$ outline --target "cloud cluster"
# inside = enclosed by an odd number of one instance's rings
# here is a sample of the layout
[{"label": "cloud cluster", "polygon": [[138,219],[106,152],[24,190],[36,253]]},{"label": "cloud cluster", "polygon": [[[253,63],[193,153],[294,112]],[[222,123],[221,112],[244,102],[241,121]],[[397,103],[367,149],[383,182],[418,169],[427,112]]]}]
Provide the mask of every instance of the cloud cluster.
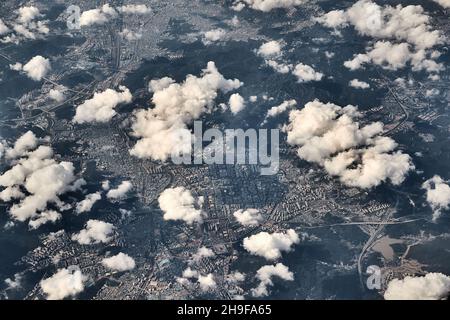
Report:
[{"label": "cloud cluster", "polygon": [[325,104],[317,100],[315,100],[306,104],[302,110],[294,110],[290,112],[288,125],[283,128],[287,133],[287,142],[291,145],[299,146],[298,155],[301,159],[321,165],[330,175],[338,176],[342,183],[348,186],[364,188],[372,188],[388,180],[394,185],[398,185],[403,182],[408,172],[414,168],[410,156],[399,151],[393,152],[398,145],[391,138],[382,136],[383,126],[380,122],[371,123],[363,127],[354,119],[361,116],[356,107],[352,106],[341,107],[331,103]]},{"label": "cloud cluster", "polygon": [[102,123],[109,122],[116,114],[115,107],[122,103],[130,103],[132,99],[132,96],[128,88],[119,85],[119,92],[112,89],[106,89],[106,91],[94,93],[93,98],[87,100],[76,108],[76,112],[73,121],[80,124],[85,123],[98,122]]},{"label": "cloud cluster", "polygon": [[328,27],[344,27],[350,24],[362,35],[380,39],[392,39],[400,41],[405,41],[420,48],[430,48],[443,42],[444,38],[438,30],[432,30],[430,23],[430,17],[424,13],[423,8],[419,5],[409,5],[405,7],[398,5],[394,7],[389,5],[381,6],[370,0],[359,0],[345,11],[341,10],[332,11],[316,19],[321,23]]},{"label": "cloud cluster", "polygon": [[94,192],[96,193],[88,194],[85,198],[85,199],[80,202],[76,205],[76,212],[79,213],[90,212],[93,206],[97,201],[101,200],[101,196],[100,192]]},{"label": "cloud cluster", "polygon": [[261,45],[256,52],[256,54],[264,58],[265,64],[275,70],[276,72],[284,74],[289,73],[293,68],[293,64],[288,64],[282,61],[281,62],[282,52],[282,47],[279,41],[270,41]]},{"label": "cloud cluster", "polygon": [[263,297],[269,295],[268,287],[273,285],[272,277],[277,277],[287,281],[294,281],[294,274],[290,271],[288,267],[281,263],[277,263],[276,265],[267,265],[260,268],[257,272],[256,277],[260,282],[258,286],[252,290],[252,295],[255,297]]},{"label": "cloud cluster", "polygon": [[41,281],[40,285],[43,291],[47,296],[47,300],[59,300],[76,295],[84,290],[84,284],[88,278],[83,275],[79,267],[73,266],[66,269],[60,269],[52,276],[48,278]]},{"label": "cloud cluster", "polygon": [[433,59],[437,56],[428,50],[437,45],[444,43],[445,37],[437,30],[432,30],[429,16],[425,14],[423,8],[419,5],[410,5],[406,6],[398,5],[394,7],[389,5],[381,6],[369,0],[360,0],[346,10],[337,10],[331,11],[316,19],[320,23],[331,28],[339,28],[351,25],[362,35],[382,40],[377,42],[373,47],[369,47],[367,53],[356,55],[353,59],[344,64],[352,70],[360,68],[362,64],[371,62],[387,69],[395,70],[405,67],[406,63],[410,61],[414,71],[426,70],[428,72],[438,72],[443,69],[443,65],[436,63]]},{"label": "cloud cluster", "polygon": [[281,257],[281,252],[283,251],[287,252],[291,251],[294,244],[298,244],[300,240],[298,234],[292,229],[290,229],[283,233],[276,232],[271,234],[266,232],[261,232],[255,235],[248,237],[244,238],[243,243],[244,248],[249,252],[254,255],[260,256],[265,258],[268,260],[273,260],[277,259]]},{"label": "cloud cluster", "polygon": [[131,191],[132,187],[133,187],[131,182],[129,181],[124,181],[115,189],[110,189],[106,195],[108,199],[122,199],[127,193]]},{"label": "cloud cluster", "polygon": [[155,107],[147,110],[140,110],[135,113],[135,117],[132,127],[134,136],[140,138],[129,153],[140,158],[149,158],[164,161],[174,154],[185,154],[191,152],[191,141],[186,141],[185,137],[191,137],[191,132],[187,126],[204,113],[210,111],[219,90],[225,93],[240,87],[242,83],[237,79],[227,80],[219,72],[213,62],[209,62],[200,77],[188,75],[183,83],[179,84],[167,77],[160,80],[154,80],[149,84],[154,93],[152,100]]},{"label": "cloud cluster", "polygon": [[433,217],[433,221],[440,217],[441,214],[441,210],[447,210],[450,205],[450,187],[440,176],[436,175],[423,183],[422,188],[426,190],[426,199],[429,205],[430,205],[434,212]]},{"label": "cloud cluster", "polygon": [[388,70],[395,70],[403,68],[409,63],[412,67],[412,71],[419,71],[424,70],[430,73],[434,72],[437,73],[444,69],[443,63],[438,63],[431,58],[437,53],[434,51],[430,53],[423,49],[414,52],[410,50],[410,45],[406,43],[395,44],[388,41],[377,41],[373,46],[368,48],[368,51],[364,54],[357,54],[350,60],[344,62],[344,66],[352,70],[356,70],[362,68],[365,64],[372,63]]},{"label": "cloud cluster", "polygon": [[106,258],[102,259],[102,264],[106,267],[113,270],[122,272],[123,271],[131,270],[135,268],[135,263],[134,259],[126,254],[122,253],[117,253],[119,254]]},{"label": "cloud cluster", "polygon": [[311,66],[303,64],[304,63],[300,63],[295,66],[295,67],[292,73],[297,77],[299,83],[304,83],[314,81],[320,81],[323,77],[323,73],[318,72],[314,70]]},{"label": "cloud cluster", "polygon": [[110,223],[98,220],[91,219],[87,221],[85,229],[80,230],[80,232],[72,235],[71,239],[79,243],[84,245],[102,243],[109,243],[112,239],[112,235],[115,229],[115,227]]},{"label": "cloud cluster", "polygon": [[283,9],[287,9],[292,8],[299,5],[303,4],[308,1],[306,0],[242,0],[241,4],[242,3],[246,4],[253,9],[265,12],[268,12],[274,9],[283,8]]},{"label": "cloud cluster", "polygon": [[15,219],[21,221],[25,221],[29,219],[34,219],[34,221],[30,221],[30,227],[36,227],[48,221],[55,221],[59,218],[59,214],[52,212],[46,210],[48,203],[54,203],[58,206],[63,207],[63,204],[58,197],[66,192],[78,189],[85,181],[81,179],[76,179],[74,172],[74,165],[70,162],[58,162],[53,159],[53,150],[47,146],[41,146],[37,147],[37,139],[32,132],[27,132],[17,140],[13,147],[6,150],[6,158],[12,160],[12,167],[0,176],[0,186],[4,188],[0,194],[0,198],[4,201],[11,201],[17,199],[21,200],[10,208],[10,215]]},{"label": "cloud cluster", "polygon": [[102,7],[89,10],[82,12],[80,16],[79,22],[81,27],[85,27],[93,25],[102,25],[113,19],[117,18],[120,14],[118,13],[127,14],[146,15],[151,13],[151,8],[145,5],[141,4],[131,4],[118,7],[115,8],[110,6],[109,4],[104,4]]},{"label": "cloud cluster", "polygon": [[241,209],[234,212],[233,215],[235,218],[241,225],[246,226],[254,226],[258,225],[263,221],[263,217],[262,216],[257,209],[249,208],[251,209],[243,210]]},{"label": "cloud cluster", "polygon": [[447,299],[450,293],[450,277],[440,273],[429,273],[421,277],[414,277],[408,276],[401,280],[399,279],[394,279],[389,282],[387,289],[384,294],[384,299],[389,300],[436,300]]},{"label": "cloud cluster", "polygon": [[20,8],[16,11],[17,15],[16,19],[8,23],[9,27],[4,21],[0,19],[0,36],[6,35],[0,39],[0,43],[13,43],[18,44],[23,39],[37,39],[49,33],[49,29],[45,20],[38,20],[43,16],[37,7],[33,6],[25,6]]},{"label": "cloud cluster", "polygon": [[49,60],[39,55],[37,55],[31,59],[24,65],[17,63],[10,66],[10,68],[17,71],[21,71],[25,72],[28,77],[33,80],[38,81],[42,80],[48,73],[51,69],[51,65]]},{"label": "cloud cluster", "polygon": [[190,225],[196,222],[202,223],[204,214],[201,208],[203,201],[203,197],[194,198],[190,191],[183,187],[167,188],[161,193],[158,199],[159,205],[164,214],[163,216],[164,220],[181,220]]}]

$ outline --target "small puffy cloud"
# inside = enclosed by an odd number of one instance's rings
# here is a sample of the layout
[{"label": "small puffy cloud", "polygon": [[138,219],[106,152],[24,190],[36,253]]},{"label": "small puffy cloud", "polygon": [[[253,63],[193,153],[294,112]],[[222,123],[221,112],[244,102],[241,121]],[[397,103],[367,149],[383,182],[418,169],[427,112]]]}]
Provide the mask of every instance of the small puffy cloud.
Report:
[{"label": "small puffy cloud", "polygon": [[257,54],[265,58],[271,58],[279,56],[281,53],[281,44],[277,41],[273,40],[268,42],[261,45],[257,51]]},{"label": "small puffy cloud", "polygon": [[146,15],[152,12],[151,8],[145,5],[141,4],[128,4],[130,5],[125,5],[118,8],[118,11],[123,13],[124,14],[131,14]]},{"label": "small puffy cloud", "polygon": [[53,210],[48,210],[40,213],[38,217],[34,219],[30,219],[29,223],[29,227],[32,229],[36,229],[40,227],[40,226],[49,222],[50,222],[54,223],[60,219],[61,219],[61,214]]},{"label": "small puffy cloud", "polygon": [[276,265],[267,265],[260,268],[257,272],[256,277],[260,282],[258,286],[252,290],[252,295],[255,297],[263,297],[269,295],[268,287],[273,285],[272,277],[277,277],[287,281],[294,281],[294,274],[290,271],[288,267],[281,263],[277,263]]},{"label": "small puffy cloud", "polygon": [[245,101],[243,97],[238,93],[235,93],[231,95],[229,99],[229,105],[230,109],[233,114],[236,114],[241,111],[245,108]]},{"label": "small puffy cloud", "polygon": [[450,277],[440,273],[429,273],[424,276],[418,277],[414,277],[408,276],[401,280],[399,279],[394,279],[389,282],[387,289],[384,294],[384,299],[389,300],[438,300],[447,299],[450,293]]},{"label": "small puffy cloud", "polygon": [[204,33],[204,38],[203,40],[205,44],[207,44],[211,42],[214,42],[222,40],[226,35],[226,31],[223,29],[219,28],[217,29],[211,30]]},{"label": "small puffy cloud", "polygon": [[102,221],[92,219],[87,221],[86,228],[79,231],[81,232],[72,235],[72,240],[76,241],[81,244],[85,245],[89,244],[104,243],[109,243],[112,239],[112,235],[115,229],[115,227],[110,223]]},{"label": "small puffy cloud", "polygon": [[263,221],[263,217],[262,216],[257,209],[249,208],[251,209],[243,210],[241,209],[234,212],[233,215],[235,218],[241,225],[246,226],[254,226],[258,225]]},{"label": "small puffy cloud", "polygon": [[435,221],[441,214],[441,210],[447,210],[450,205],[450,187],[440,176],[436,175],[423,183],[422,188],[426,190],[426,199],[428,203],[434,211],[433,218]]},{"label": "small puffy cloud", "polygon": [[294,244],[298,244],[300,240],[298,235],[293,229],[289,229],[286,233],[282,233],[276,232],[271,234],[266,232],[261,232],[255,235],[248,237],[244,238],[243,243],[244,248],[249,252],[254,255],[260,256],[265,258],[268,260],[273,260],[277,259],[281,257],[281,252],[283,251],[287,252],[291,251]]},{"label": "small puffy cloud", "polygon": [[192,256],[192,260],[195,262],[199,262],[201,259],[206,258],[214,257],[215,256],[214,252],[210,249],[203,246],[204,247],[199,248],[196,253]]},{"label": "small puffy cloud", "polygon": [[122,199],[132,188],[133,187],[131,182],[129,181],[124,181],[115,189],[113,189],[109,190],[106,196],[110,199]]},{"label": "small puffy cloud", "polygon": [[106,267],[113,270],[120,271],[124,271],[131,270],[135,268],[135,263],[134,259],[126,254],[122,253],[118,253],[120,254],[106,258],[102,259],[102,264]]},{"label": "small puffy cloud", "polygon": [[65,97],[64,92],[66,89],[65,87],[58,87],[60,88],[55,88],[50,90],[48,94],[49,98],[59,103],[64,101]]},{"label": "small puffy cloud", "polygon": [[372,188],[388,180],[394,185],[398,185],[403,182],[408,172],[414,168],[410,156],[399,151],[394,152],[397,145],[393,139],[381,135],[383,131],[383,125],[379,122],[372,123],[362,126],[355,119],[361,116],[356,107],[351,105],[342,107],[329,103],[325,104],[317,100],[305,104],[304,109],[291,111],[289,115],[289,124],[283,128],[287,133],[287,142],[291,145],[299,146],[297,153],[301,159],[321,165],[330,175],[338,176],[344,185],[365,188]]},{"label": "small puffy cloud", "polygon": [[47,296],[47,300],[59,300],[76,295],[84,290],[84,284],[87,279],[87,277],[82,274],[81,270],[77,267],[70,267],[66,269],[60,269],[52,276],[48,278],[41,281],[40,284],[42,290]]},{"label": "small puffy cloud", "polygon": [[438,72],[444,69],[443,65],[433,61],[438,57],[429,50],[435,46],[445,42],[445,36],[438,30],[433,30],[430,17],[424,13],[423,7],[419,5],[410,5],[406,6],[398,5],[394,7],[389,5],[381,6],[370,0],[359,0],[346,10],[337,10],[331,11],[315,19],[320,23],[331,28],[345,27],[350,24],[363,36],[369,36],[378,40],[373,47],[369,47],[367,53],[356,55],[352,60],[346,61],[344,65],[351,70],[359,69],[363,65],[371,62],[386,69],[395,70],[405,67],[409,62],[412,66],[414,71],[426,70],[428,72]]},{"label": "small puffy cloud", "polygon": [[360,89],[365,89],[370,88],[370,85],[367,83],[363,81],[361,81],[357,79],[354,79],[349,82],[349,86]]},{"label": "small puffy cloud", "polygon": [[217,285],[214,279],[214,277],[212,273],[209,274],[205,276],[201,275],[199,275],[198,280],[199,286],[200,284],[200,289],[204,292],[209,291],[217,287]]},{"label": "small puffy cloud", "polygon": [[214,62],[210,61],[200,76],[188,75],[183,83],[170,83],[166,81],[156,81],[150,84],[154,92],[152,100],[154,107],[146,110],[137,110],[132,127],[134,136],[139,138],[130,153],[136,157],[165,161],[172,155],[187,154],[192,150],[191,139],[183,139],[186,137],[191,138],[191,132],[187,126],[207,112],[212,109],[218,89],[225,93],[240,87],[242,83],[237,79],[231,80],[225,79],[217,69]]},{"label": "small puffy cloud", "polygon": [[158,199],[159,205],[164,214],[163,216],[164,220],[183,220],[188,224],[192,224],[195,222],[202,222],[204,214],[201,209],[203,202],[203,197],[195,198],[191,193],[191,192],[183,187],[177,187],[175,188],[168,188],[161,193]]},{"label": "small puffy cloud", "polygon": [[271,11],[271,10],[280,8],[287,9],[303,4],[307,2],[307,0],[241,0],[245,3],[250,7],[256,10],[267,12]]},{"label": "small puffy cloud", "polygon": [[297,104],[297,102],[296,101],[292,99],[293,100],[287,100],[280,104],[280,105],[272,107],[273,108],[269,109],[266,115],[266,118],[275,117],[291,108],[296,106]]},{"label": "small puffy cloud", "polygon": [[47,59],[39,55],[37,55],[30,60],[24,65],[23,65],[22,69],[27,75],[30,79],[37,81],[39,81],[46,76],[51,69],[50,61]]},{"label": "small puffy cloud", "polygon": [[314,70],[311,66],[303,64],[304,63],[300,63],[295,66],[295,67],[292,73],[297,77],[299,83],[303,83],[313,81],[319,81],[323,78],[323,74]]},{"label": "small puffy cloud", "polygon": [[93,98],[87,100],[76,108],[76,113],[73,120],[76,123],[81,123],[99,122],[103,123],[108,122],[116,115],[115,107],[121,103],[130,103],[133,97],[127,87],[119,86],[119,92],[112,89],[106,89],[106,91],[94,93]]},{"label": "small puffy cloud", "polygon": [[117,17],[117,11],[108,4],[105,4],[100,8],[93,9],[82,12],[80,16],[79,22],[81,27],[88,26],[96,24],[100,25],[104,24],[113,18]]},{"label": "small puffy cloud", "polygon": [[82,213],[91,211],[92,208],[95,203],[101,199],[101,195],[100,192],[95,192],[97,193],[88,194],[85,198],[85,199],[80,202],[76,205],[76,212],[78,213]]},{"label": "small puffy cloud", "polygon": [[277,72],[282,74],[286,74],[290,72],[293,69],[293,65],[292,64],[280,63],[274,60],[265,60],[266,65],[267,65],[273,69]]}]

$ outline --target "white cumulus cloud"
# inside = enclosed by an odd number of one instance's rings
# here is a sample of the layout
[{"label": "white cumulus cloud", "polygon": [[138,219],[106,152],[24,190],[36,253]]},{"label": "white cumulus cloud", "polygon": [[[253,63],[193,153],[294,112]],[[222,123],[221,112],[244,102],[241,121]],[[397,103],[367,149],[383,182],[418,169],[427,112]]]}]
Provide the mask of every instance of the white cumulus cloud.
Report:
[{"label": "white cumulus cloud", "polygon": [[203,197],[195,198],[191,193],[191,192],[183,187],[177,187],[175,188],[168,188],[161,193],[158,199],[159,205],[164,214],[163,216],[164,220],[183,220],[188,224],[192,224],[195,222],[202,222],[204,214],[201,208],[203,201]]},{"label": "white cumulus cloud", "polygon": [[258,225],[263,221],[263,217],[262,216],[257,209],[249,208],[251,209],[243,210],[241,209],[234,212],[233,215],[235,218],[241,225],[246,226],[254,226]]},{"label": "white cumulus cloud", "polygon": [[112,235],[115,229],[115,227],[110,223],[98,220],[91,219],[87,221],[85,229],[80,230],[80,232],[72,235],[72,240],[76,241],[81,244],[85,245],[89,244],[104,243],[109,243],[112,239]]},{"label": "white cumulus cloud", "polygon": [[113,270],[120,271],[124,271],[131,270],[135,268],[135,263],[134,259],[126,254],[122,253],[117,253],[119,254],[106,258],[102,259],[102,264],[106,267]]},{"label": "white cumulus cloud", "polygon": [[399,279],[394,279],[389,282],[387,289],[384,294],[384,299],[389,300],[436,300],[447,299],[450,293],[450,277],[440,273],[429,273],[424,276],[416,277],[408,276],[401,280]]},{"label": "white cumulus cloud", "polygon": [[96,192],[87,195],[84,200],[83,200],[76,205],[76,212],[78,213],[82,213],[91,211],[92,208],[95,203],[101,199],[101,195],[100,192]]},{"label": "white cumulus cloud", "polygon": [[252,290],[252,295],[255,297],[263,297],[268,295],[269,293],[268,287],[273,285],[272,277],[277,277],[287,281],[294,281],[294,274],[290,271],[288,267],[281,263],[277,263],[276,265],[267,265],[260,268],[257,272],[256,277],[260,282],[258,286]]},{"label": "white cumulus cloud", "polygon": [[231,95],[229,99],[229,105],[230,109],[233,114],[236,114],[241,111],[245,108],[245,101],[243,97],[238,93],[235,93]]},{"label": "white cumulus cloud", "polygon": [[[149,158],[164,161],[174,154],[191,154],[191,132],[187,126],[207,112],[211,110],[218,90],[226,93],[243,85],[238,79],[227,80],[220,73],[213,62],[209,62],[200,77],[188,75],[183,83],[173,83],[168,80],[151,82],[150,86],[154,92],[152,100],[154,107],[146,110],[140,110],[136,112],[134,122],[132,126],[133,135],[140,139],[129,153],[140,158]],[[190,139],[186,142],[186,136]]]},{"label": "white cumulus cloud", "polygon": [[314,81],[319,81],[323,78],[323,74],[314,70],[311,66],[303,64],[304,63],[300,63],[295,66],[295,67],[292,73],[297,77],[299,83],[302,83]]},{"label": "white cumulus cloud", "polygon": [[48,278],[41,281],[40,285],[43,291],[47,296],[47,300],[60,300],[69,297],[74,296],[78,294],[84,290],[84,284],[88,278],[83,275],[81,271],[78,267],[73,266],[66,269],[60,269],[52,276]]},{"label": "white cumulus cloud", "polygon": [[244,248],[249,252],[254,255],[260,256],[265,258],[268,260],[274,260],[280,258],[282,251],[289,252],[291,251],[294,244],[298,244],[300,240],[298,234],[292,229],[288,229],[285,233],[277,232],[273,233],[261,232],[255,235],[248,237],[244,238],[243,243]]},{"label": "white cumulus cloud", "polygon": [[37,81],[39,81],[46,76],[51,69],[51,65],[49,59],[47,59],[39,55],[37,55],[31,59],[24,65],[23,65],[22,69],[30,79]]},{"label": "white cumulus cloud", "polygon": [[356,107],[351,105],[342,107],[329,103],[325,104],[317,100],[307,103],[303,109],[290,111],[289,124],[283,128],[287,133],[287,142],[291,145],[298,146],[298,155],[301,159],[321,165],[330,175],[338,176],[344,185],[364,188],[372,188],[388,180],[394,185],[398,185],[403,182],[408,172],[414,168],[410,156],[399,151],[393,152],[398,145],[393,139],[381,135],[384,126],[379,122],[372,123],[362,126],[355,119],[361,116]]},{"label": "white cumulus cloud", "polygon": [[441,214],[441,210],[448,210],[450,203],[450,187],[440,176],[436,175],[423,183],[422,188],[426,190],[426,199],[428,203],[434,211],[433,218],[435,221]]},{"label": "white cumulus cloud", "polygon": [[106,196],[110,199],[122,199],[132,188],[133,187],[131,182],[129,181],[124,181],[115,189],[113,189],[109,190]]},{"label": "white cumulus cloud", "polygon": [[104,90],[106,91],[94,93],[93,98],[87,100],[76,108],[76,113],[73,120],[76,123],[84,123],[99,122],[104,123],[110,121],[116,114],[115,107],[121,103],[130,103],[133,97],[127,87],[120,86],[118,91],[111,89]]}]

